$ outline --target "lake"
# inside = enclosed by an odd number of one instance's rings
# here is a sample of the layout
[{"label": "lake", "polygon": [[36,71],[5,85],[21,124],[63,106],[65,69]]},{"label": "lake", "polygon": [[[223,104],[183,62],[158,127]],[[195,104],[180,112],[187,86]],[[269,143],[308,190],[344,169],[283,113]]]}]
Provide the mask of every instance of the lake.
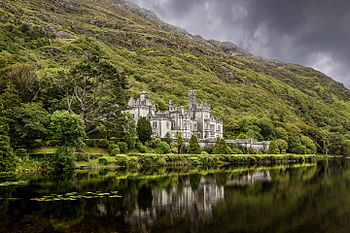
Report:
[{"label": "lake", "polygon": [[0,186],[0,232],[212,232],[350,232],[350,160],[342,159],[320,161],[314,164],[266,167],[229,167],[209,170],[183,169],[166,169],[146,171],[78,170],[68,174],[21,174],[14,177],[2,178]]}]

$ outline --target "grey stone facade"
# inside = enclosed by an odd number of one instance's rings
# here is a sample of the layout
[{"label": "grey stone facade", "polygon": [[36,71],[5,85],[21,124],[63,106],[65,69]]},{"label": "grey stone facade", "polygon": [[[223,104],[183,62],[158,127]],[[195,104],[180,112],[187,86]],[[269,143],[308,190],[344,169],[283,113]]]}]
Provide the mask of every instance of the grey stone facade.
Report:
[{"label": "grey stone facade", "polygon": [[130,110],[128,110],[132,115],[136,122],[142,117],[146,117],[151,122],[153,134],[152,136],[163,138],[168,131],[174,140],[177,132],[181,132],[184,139],[189,140],[192,134],[195,134],[200,141],[213,141],[218,137],[223,138],[223,121],[214,118],[211,114],[211,106],[207,103],[196,103],[196,91],[192,90],[188,92],[189,98],[189,109],[187,110],[182,106],[173,106],[173,101],[170,99],[168,111],[157,111],[156,109],[155,102],[151,102],[149,92],[144,91],[140,93],[140,97],[135,100],[132,96],[128,103]]}]

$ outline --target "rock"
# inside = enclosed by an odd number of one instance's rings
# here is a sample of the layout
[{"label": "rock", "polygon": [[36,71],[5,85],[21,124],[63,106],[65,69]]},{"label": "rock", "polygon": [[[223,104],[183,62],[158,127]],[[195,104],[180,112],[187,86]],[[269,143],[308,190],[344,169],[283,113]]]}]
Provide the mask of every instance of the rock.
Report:
[{"label": "rock", "polygon": [[56,33],[56,37],[59,38],[67,39],[71,39],[75,38],[75,37],[63,31],[59,31],[57,32]]}]

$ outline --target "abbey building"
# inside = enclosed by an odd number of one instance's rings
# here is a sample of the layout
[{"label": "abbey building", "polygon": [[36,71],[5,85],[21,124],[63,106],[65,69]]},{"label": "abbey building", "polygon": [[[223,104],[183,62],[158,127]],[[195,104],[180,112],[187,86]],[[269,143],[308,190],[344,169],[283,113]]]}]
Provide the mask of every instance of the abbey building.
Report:
[{"label": "abbey building", "polygon": [[168,111],[157,111],[156,109],[155,102],[151,102],[149,92],[144,91],[140,93],[140,97],[135,100],[132,96],[127,104],[130,106],[130,112],[136,122],[142,117],[146,117],[151,123],[154,138],[155,137],[165,137],[166,132],[169,132],[172,138],[176,139],[176,133],[181,132],[184,139],[189,140],[192,134],[195,134],[200,141],[210,141],[214,140],[218,137],[223,138],[223,121],[214,118],[211,114],[211,106],[207,103],[196,103],[196,91],[192,90],[188,91],[189,101],[189,109],[187,110],[182,106],[173,106],[173,101],[170,99]]}]

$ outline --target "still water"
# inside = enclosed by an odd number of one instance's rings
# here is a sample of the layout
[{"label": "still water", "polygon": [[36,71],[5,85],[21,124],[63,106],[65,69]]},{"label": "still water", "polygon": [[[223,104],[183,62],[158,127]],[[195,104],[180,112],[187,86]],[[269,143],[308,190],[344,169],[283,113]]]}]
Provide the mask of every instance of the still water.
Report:
[{"label": "still water", "polygon": [[[336,160],[320,161],[316,164],[310,165],[266,167],[234,167],[211,170],[178,170],[165,169],[153,171],[141,172],[102,170],[76,171],[70,174],[59,175],[47,174],[24,174],[0,180],[0,232],[212,232],[350,232],[350,160]],[[120,196],[112,195],[113,191],[117,191]]]}]

